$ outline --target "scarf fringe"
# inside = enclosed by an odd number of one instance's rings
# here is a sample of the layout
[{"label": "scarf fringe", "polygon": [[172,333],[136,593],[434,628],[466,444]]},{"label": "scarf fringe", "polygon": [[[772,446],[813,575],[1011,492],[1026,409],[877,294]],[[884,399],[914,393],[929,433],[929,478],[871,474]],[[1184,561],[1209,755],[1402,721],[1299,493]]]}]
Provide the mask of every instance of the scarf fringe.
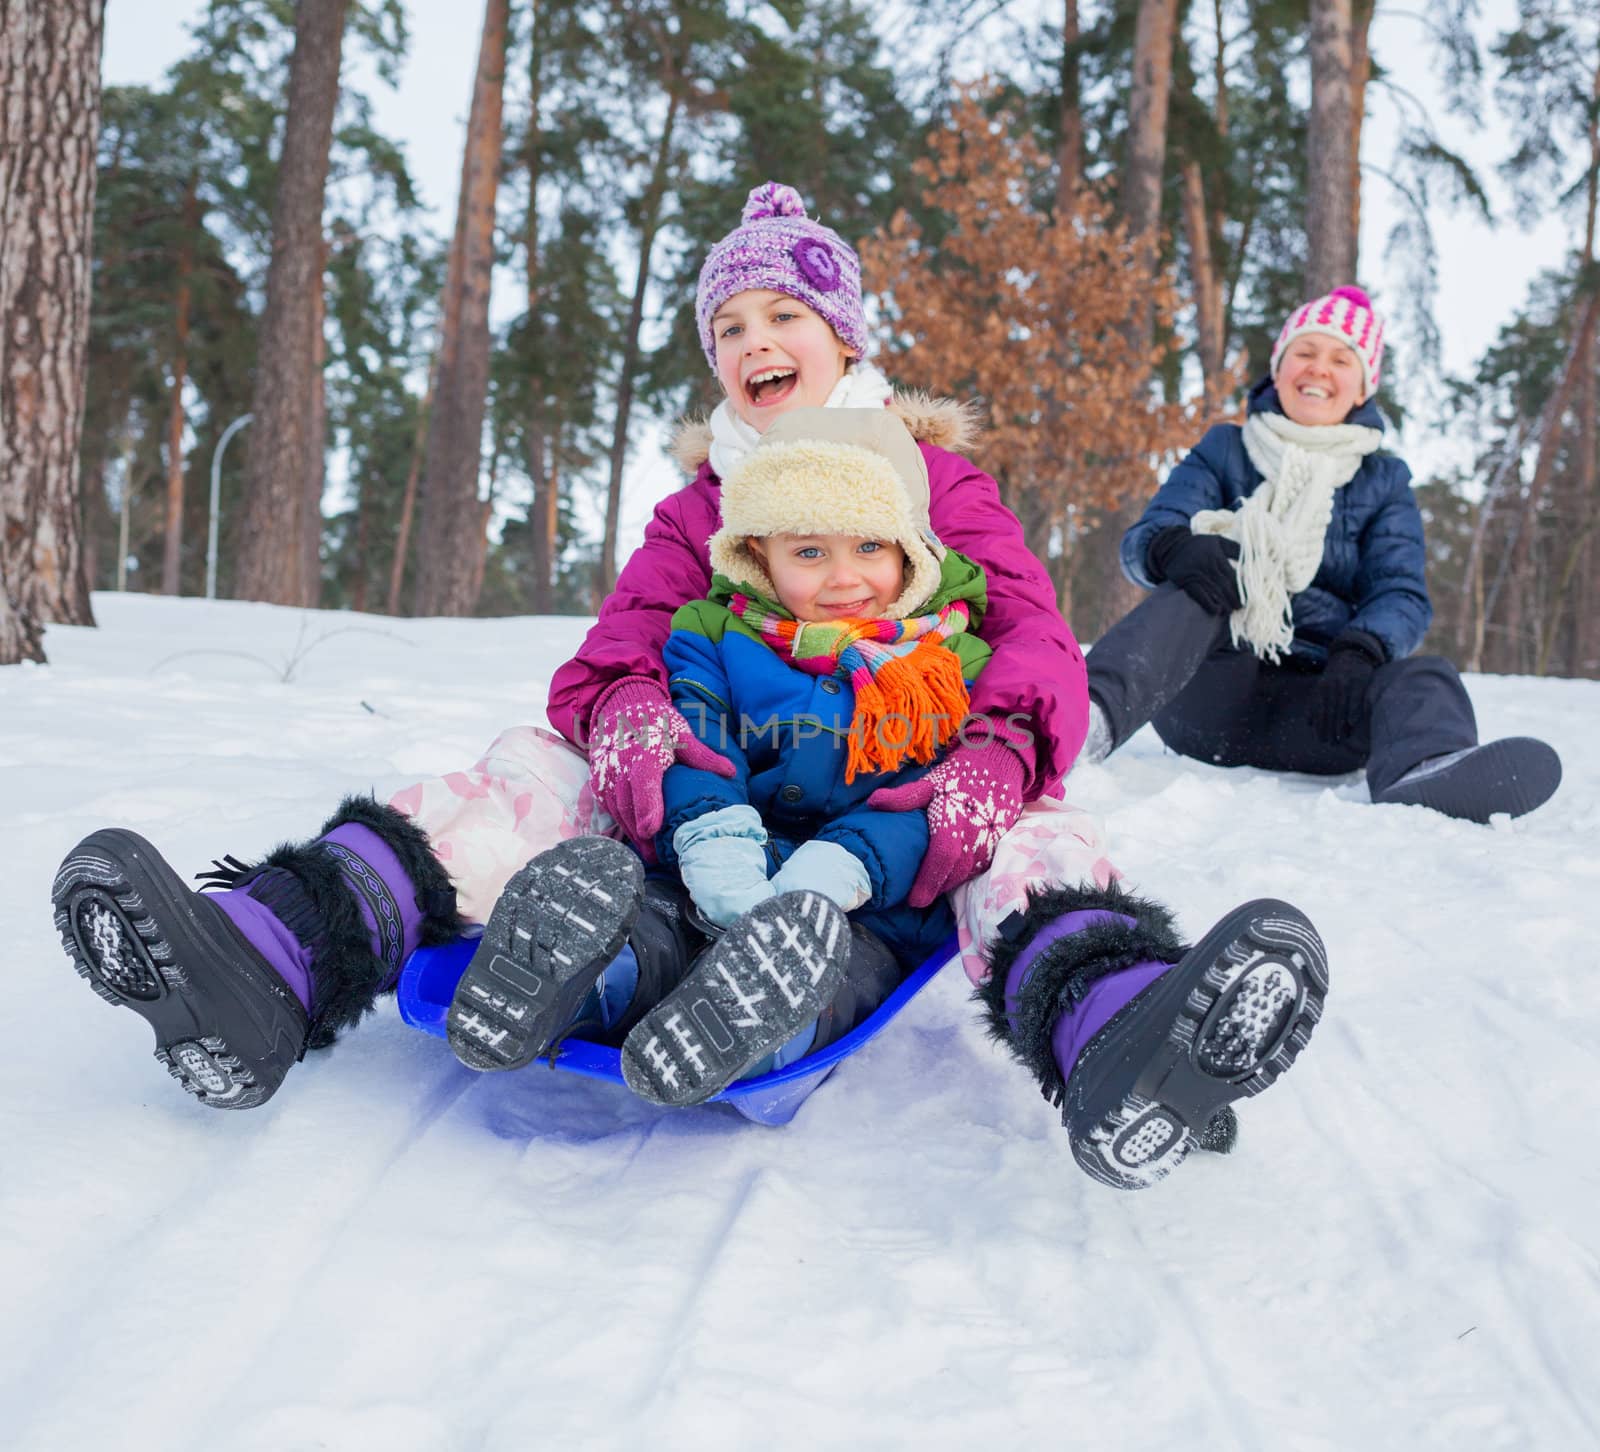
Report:
[{"label": "scarf fringe", "polygon": [[855,709],[849,738],[845,780],[848,786],[860,773],[892,772],[903,766],[908,758],[919,765],[933,762],[942,746],[956,734],[969,709],[970,699],[958,656],[926,637],[909,654],[891,659],[866,679],[855,683]]}]

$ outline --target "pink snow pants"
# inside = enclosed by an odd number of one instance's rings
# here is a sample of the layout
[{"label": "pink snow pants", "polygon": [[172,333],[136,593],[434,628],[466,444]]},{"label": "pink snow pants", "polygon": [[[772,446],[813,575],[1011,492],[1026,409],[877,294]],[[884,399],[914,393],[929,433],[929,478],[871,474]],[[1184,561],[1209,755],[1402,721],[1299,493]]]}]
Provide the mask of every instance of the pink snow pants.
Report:
[{"label": "pink snow pants", "polygon": [[[542,728],[522,726],[501,733],[472,768],[406,786],[390,802],[423,828],[456,887],[462,915],[483,923],[510,877],[535,856],[564,839],[581,835],[620,835],[613,820],[591,792],[587,760],[560,737]],[[1062,800],[1046,798],[1029,805],[998,847],[990,869],[953,893],[963,968],[975,984],[986,974],[982,950],[1011,911],[1025,907],[1028,887],[1044,883],[1106,885],[1118,875],[1107,855],[1104,833],[1094,817]]]}]

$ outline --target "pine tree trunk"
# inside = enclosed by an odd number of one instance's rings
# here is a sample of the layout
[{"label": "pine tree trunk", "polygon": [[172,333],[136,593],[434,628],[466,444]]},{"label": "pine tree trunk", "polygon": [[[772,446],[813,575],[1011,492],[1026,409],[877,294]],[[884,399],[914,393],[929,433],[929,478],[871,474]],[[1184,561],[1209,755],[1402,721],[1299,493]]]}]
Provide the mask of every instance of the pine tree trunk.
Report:
[{"label": "pine tree trunk", "polygon": [[[1569,591],[1573,597],[1573,627],[1568,671],[1577,676],[1593,670],[1600,625],[1594,618],[1594,584],[1595,534],[1600,522],[1600,500],[1596,493],[1597,366],[1600,362],[1600,336],[1591,337],[1587,353],[1576,360],[1578,436],[1576,462],[1567,508],[1568,526],[1572,534],[1567,564],[1552,609],[1554,618],[1541,649],[1537,673],[1545,675],[1554,647],[1557,623]],[[1589,147],[1583,244],[1580,256],[1580,275],[1587,276],[1593,270],[1600,213],[1600,68],[1598,64],[1592,78],[1587,139]]]},{"label": "pine tree trunk", "polygon": [[352,554],[351,587],[349,597],[350,609],[364,614],[368,608],[369,586],[368,562],[372,532],[373,498],[370,478],[364,478],[360,482],[356,508],[356,526]]},{"label": "pine tree trunk", "polygon": [[[547,433],[548,424],[543,399],[532,400],[525,428],[528,473],[534,488],[528,516],[529,540],[532,570],[532,607],[536,614],[551,614],[555,548],[556,480]],[[540,293],[540,260],[538,192],[541,175],[542,132],[539,119],[542,94],[542,58],[536,24],[530,55],[530,115],[525,153],[529,196],[525,228],[525,260],[526,306],[531,336],[537,316]]]},{"label": "pine tree trunk", "polygon": [[[1579,317],[1575,338],[1555,391],[1547,405],[1549,419],[1542,435],[1534,475],[1525,497],[1510,560],[1506,618],[1506,659],[1511,670],[1523,670],[1536,665],[1539,637],[1534,611],[1534,565],[1533,538],[1538,528],[1540,508],[1553,475],[1568,404],[1583,366],[1589,363],[1600,318],[1600,293],[1592,294]],[[1528,629],[1536,630],[1532,642],[1525,638]]]},{"label": "pine tree trunk", "polygon": [[90,266],[103,26],[103,0],[0,0],[0,421],[0,663],[40,658],[39,629],[46,622],[94,624],[81,559],[79,452],[83,417],[91,283]]},{"label": "pine tree trunk", "polygon": [[237,596],[291,605],[315,604],[318,572],[308,568],[306,532],[320,523],[307,520],[310,478],[320,476],[322,440],[316,426],[317,323],[323,278],[323,207],[340,73],[342,43],[349,0],[298,0],[295,45],[290,67],[285,133],[272,221],[272,242],[247,452],[245,496],[239,511]]},{"label": "pine tree trunk", "polygon": [[[1122,207],[1130,238],[1144,250],[1146,268],[1153,276],[1158,262],[1162,183],[1165,165],[1172,70],[1172,53],[1176,24],[1177,0],[1139,0],[1129,111],[1129,137],[1121,191]],[[1146,306],[1130,340],[1138,353],[1149,353],[1151,345],[1152,313]]]},{"label": "pine tree trunk", "polygon": [[509,0],[487,0],[466,142],[456,228],[443,307],[438,379],[432,408],[420,502],[421,546],[417,558],[415,608],[420,615],[468,615],[476,603],[474,560],[481,546],[478,490],[489,371],[489,297],[494,254],[494,223],[502,140],[502,110]]},{"label": "pine tree trunk", "polygon": [[312,329],[312,363],[309,382],[311,394],[308,428],[311,446],[307,452],[307,474],[301,506],[301,525],[302,577],[305,582],[306,604],[314,607],[320,599],[321,585],[322,501],[325,479],[325,455],[327,439],[326,393],[324,372],[326,361],[326,271],[329,248],[319,228],[319,265],[311,296],[313,310]]},{"label": "pine tree trunk", "polygon": [[[1139,250],[1141,271],[1153,279],[1159,266],[1162,183],[1165,166],[1177,0],[1139,0],[1129,110],[1129,137],[1120,196],[1129,236]],[[1120,573],[1120,538],[1142,510],[1144,498],[1135,496],[1105,515],[1094,540],[1102,584],[1098,622],[1100,629],[1116,620],[1137,604],[1142,592]],[[1128,338],[1130,352],[1138,359],[1148,359],[1153,347],[1153,310],[1145,301],[1130,319]],[[1136,375],[1140,407],[1150,382],[1149,368],[1141,363]]]},{"label": "pine tree trunk", "polygon": [[1573,634],[1569,673],[1582,678],[1600,676],[1600,602],[1596,598],[1596,568],[1600,555],[1595,543],[1600,535],[1600,493],[1597,489],[1596,426],[1600,403],[1600,389],[1597,385],[1597,369],[1600,365],[1600,347],[1592,349],[1580,385],[1579,420],[1579,473],[1576,490],[1581,536],[1576,553],[1573,595]]},{"label": "pine tree trunk", "polygon": [[672,87],[651,176],[642,203],[635,284],[626,328],[618,384],[603,541],[596,573],[594,604],[596,611],[613,587],[616,570],[615,552],[619,528],[622,485],[636,375],[640,351],[640,335],[654,243],[671,170],[673,134],[681,103],[679,88]]},{"label": "pine tree trunk", "polygon": [[437,348],[431,360],[426,391],[418,411],[407,477],[403,491],[401,512],[396,534],[385,609],[391,616],[399,614],[402,588],[426,439],[428,419],[430,415],[437,374],[438,356]]},{"label": "pine tree trunk", "polygon": [[1080,62],[1078,47],[1081,36],[1078,0],[1065,0],[1057,156],[1057,179],[1056,206],[1058,214],[1064,214],[1069,209],[1073,195],[1082,184],[1084,132],[1081,105]]},{"label": "pine tree trunk", "polygon": [[1351,183],[1355,162],[1352,152],[1354,137],[1352,83],[1353,68],[1351,0],[1311,0],[1312,107],[1308,125],[1307,255],[1304,287],[1308,296],[1318,296],[1354,279],[1355,258]]},{"label": "pine tree trunk", "polygon": [[177,261],[177,287],[174,310],[174,343],[171,393],[168,416],[166,516],[161,592],[174,597],[180,594],[184,496],[185,489],[183,441],[185,410],[183,395],[187,377],[187,352],[190,329],[192,251],[188,240],[198,225],[197,180],[191,175],[185,193],[183,206],[184,238]]},{"label": "pine tree trunk", "polygon": [[1198,161],[1185,163],[1182,176],[1182,212],[1189,251],[1190,271],[1195,297],[1199,360],[1201,364],[1207,408],[1217,406],[1221,398],[1225,368],[1225,343],[1222,286],[1212,251],[1209,218],[1202,173]]},{"label": "pine tree trunk", "polygon": [[1351,51],[1351,140],[1349,186],[1350,202],[1350,269],[1346,280],[1355,283],[1359,275],[1361,211],[1361,172],[1360,151],[1364,122],[1366,93],[1371,76],[1370,32],[1377,0],[1354,0]]}]

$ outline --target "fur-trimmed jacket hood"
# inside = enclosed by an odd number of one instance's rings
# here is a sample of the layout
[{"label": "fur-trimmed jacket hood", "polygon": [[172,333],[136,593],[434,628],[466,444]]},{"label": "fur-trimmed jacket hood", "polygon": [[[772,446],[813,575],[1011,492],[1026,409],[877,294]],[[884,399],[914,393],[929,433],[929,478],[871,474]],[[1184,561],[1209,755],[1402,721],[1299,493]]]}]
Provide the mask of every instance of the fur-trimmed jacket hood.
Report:
[{"label": "fur-trimmed jacket hood", "polygon": [[[975,402],[940,398],[919,391],[897,389],[887,407],[901,419],[918,443],[960,454],[968,452],[981,436],[980,406]],[[669,444],[670,453],[686,475],[693,476],[708,462],[712,433],[709,421],[704,418],[686,418],[679,421]]]}]

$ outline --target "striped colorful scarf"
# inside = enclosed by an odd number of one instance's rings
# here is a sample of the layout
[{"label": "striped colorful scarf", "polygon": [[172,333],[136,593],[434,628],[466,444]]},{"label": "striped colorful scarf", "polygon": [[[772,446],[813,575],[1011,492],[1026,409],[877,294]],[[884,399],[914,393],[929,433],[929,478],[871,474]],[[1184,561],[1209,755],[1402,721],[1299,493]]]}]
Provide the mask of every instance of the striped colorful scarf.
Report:
[{"label": "striped colorful scarf", "polygon": [[943,744],[956,734],[970,704],[959,656],[943,644],[968,629],[969,609],[965,601],[957,599],[936,612],[906,619],[858,619],[822,622],[798,622],[779,606],[738,592],[728,602],[732,613],[755,631],[784,661],[810,674],[848,680],[855,695],[845,779],[848,785],[862,772],[891,772],[909,759],[922,765],[933,761]]}]

